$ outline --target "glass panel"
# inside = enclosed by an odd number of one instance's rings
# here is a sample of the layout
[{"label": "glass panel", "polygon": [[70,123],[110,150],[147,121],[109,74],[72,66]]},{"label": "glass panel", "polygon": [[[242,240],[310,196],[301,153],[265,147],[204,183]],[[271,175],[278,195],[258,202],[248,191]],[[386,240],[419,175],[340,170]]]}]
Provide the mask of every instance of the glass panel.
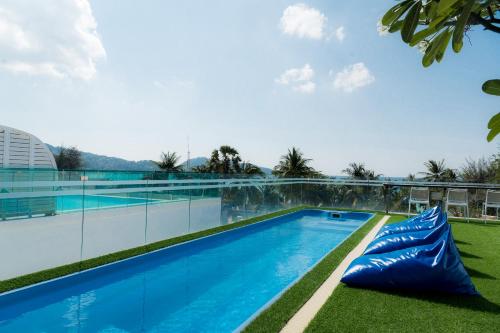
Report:
[{"label": "glass panel", "polygon": [[146,242],[151,243],[189,233],[190,228],[189,223],[189,215],[190,195],[189,190],[174,191],[166,189],[165,184],[149,185],[149,190],[157,188],[157,190],[149,192],[149,200],[147,208],[147,233]]},{"label": "glass panel", "polygon": [[[10,169],[0,169],[0,260],[8,265],[0,274],[2,279],[74,262],[110,253],[214,227],[300,205],[365,210],[374,210],[406,213],[412,196],[411,213],[420,212],[428,206],[440,204],[449,211],[449,216],[497,218],[496,193],[488,197],[488,207],[485,207],[487,189],[498,189],[498,185],[478,185],[465,191],[457,188],[468,184],[411,183],[391,185],[379,183],[352,185],[337,179],[335,183],[327,179],[293,181],[289,179],[268,178],[265,185],[258,178],[249,182],[245,175],[233,175],[155,172],[69,171]],[[456,194],[447,195],[449,190],[455,190]],[[11,253],[18,253],[14,261]],[[417,190],[411,195],[411,187]]]},{"label": "glass panel", "polygon": [[279,186],[267,185],[262,187],[262,204],[261,208],[263,213],[266,214],[271,213],[283,209],[284,205],[283,204],[284,201],[283,196],[279,189]]},{"label": "glass panel", "polygon": [[199,189],[195,190],[191,190],[190,214],[189,217],[189,227],[188,232],[194,232],[213,228],[221,225],[222,198],[221,198],[219,189]]},{"label": "glass panel", "polygon": [[246,194],[245,190],[240,187],[226,187],[220,189],[221,193],[221,218],[222,224],[229,224],[245,219],[247,215],[245,208],[246,200]]},{"label": "glass panel", "polygon": [[[85,182],[84,191],[84,206],[83,243],[82,259],[86,259],[143,245],[145,244],[146,230],[146,216],[148,197],[146,185],[148,181],[144,180],[135,181],[125,180],[113,182],[108,179],[99,181],[91,180]],[[92,173],[90,177],[96,177]]]},{"label": "glass panel", "polygon": [[0,275],[0,280],[80,261],[82,212],[83,189],[80,180],[68,184],[60,180],[69,177],[79,179],[81,173],[77,172],[65,175],[52,170],[3,170],[0,174],[0,215],[2,220],[0,224],[0,261],[3,265]]}]

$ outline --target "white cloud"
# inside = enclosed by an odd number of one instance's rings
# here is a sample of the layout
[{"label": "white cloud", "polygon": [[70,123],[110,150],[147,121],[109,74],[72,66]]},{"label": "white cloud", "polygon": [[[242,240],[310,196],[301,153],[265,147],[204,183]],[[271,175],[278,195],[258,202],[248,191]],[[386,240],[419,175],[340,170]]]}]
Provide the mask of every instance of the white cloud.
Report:
[{"label": "white cloud", "polygon": [[322,39],[324,35],[324,30],[327,19],[326,16],[316,9],[313,8],[301,3],[289,6],[284,11],[280,21],[280,27],[283,33],[301,38]]},{"label": "white cloud", "polygon": [[315,91],[316,85],[314,82],[309,81],[304,83],[293,87],[292,89],[295,91],[307,94],[311,94]]},{"label": "white cloud", "polygon": [[286,70],[276,81],[278,83],[286,85],[293,82],[308,81],[312,79],[314,75],[314,71],[309,64],[305,64],[303,68],[294,68]]},{"label": "white cloud", "polygon": [[339,26],[335,31],[335,37],[336,37],[338,41],[342,42],[345,38],[345,30],[344,26]]},{"label": "white cloud", "polygon": [[294,68],[286,70],[279,78],[275,79],[275,82],[282,85],[292,86],[292,90],[303,93],[310,94],[314,92],[316,85],[312,80],[314,77],[314,71],[309,64],[305,64],[303,68]]},{"label": "white cloud", "polygon": [[51,76],[63,79],[64,75],[56,69],[54,63],[40,63],[32,64],[25,62],[11,61],[1,64],[0,63],[0,68],[16,73],[22,73],[32,75],[44,75]]},{"label": "white cloud", "polygon": [[[346,92],[351,92],[357,89],[368,85],[374,82],[375,78],[364,64],[365,63],[360,62],[360,63],[353,64],[346,67],[340,72],[336,73],[335,75],[333,84],[335,89],[342,90]],[[334,73],[330,73],[331,76]]]},{"label": "white cloud", "polygon": [[377,24],[377,31],[380,37],[381,36],[385,36],[389,34],[389,28],[388,26],[384,26],[381,21],[378,21]]},{"label": "white cloud", "polygon": [[29,39],[26,33],[22,28],[17,22],[15,15],[9,11],[4,9],[0,7],[0,47],[8,46],[18,50],[24,50],[32,48],[32,43]]},{"label": "white cloud", "polygon": [[0,5],[0,53],[2,57],[0,64],[0,68],[13,73],[48,76],[58,78],[69,77],[86,80],[92,79],[97,72],[96,62],[106,56],[105,50],[97,31],[97,25],[88,0],[63,0],[41,1],[19,0],[5,0]]}]

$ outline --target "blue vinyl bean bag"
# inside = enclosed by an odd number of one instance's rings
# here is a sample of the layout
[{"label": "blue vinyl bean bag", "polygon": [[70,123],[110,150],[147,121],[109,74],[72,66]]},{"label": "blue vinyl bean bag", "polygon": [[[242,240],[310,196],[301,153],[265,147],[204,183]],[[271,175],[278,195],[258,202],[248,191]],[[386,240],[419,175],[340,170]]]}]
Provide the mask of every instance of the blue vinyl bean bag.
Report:
[{"label": "blue vinyl bean bag", "polygon": [[439,214],[443,211],[442,210],[440,206],[437,206],[430,208],[420,214],[419,214],[408,219],[406,221],[410,222],[411,221],[418,221],[427,219]]},{"label": "blue vinyl bean bag", "polygon": [[435,291],[458,294],[474,295],[478,294],[462,262],[451,233],[449,225],[434,242],[427,244],[405,248],[389,252],[365,255],[354,260],[345,272],[341,281],[351,286],[379,289],[422,291]]},{"label": "blue vinyl bean bag", "polygon": [[432,229],[444,223],[447,223],[447,215],[439,210],[437,214],[427,216],[423,218],[419,219],[411,218],[413,219],[403,221],[403,222],[391,224],[383,227],[375,237],[376,239],[390,235],[401,233],[417,231],[426,230]]},{"label": "blue vinyl bean bag", "polygon": [[450,227],[449,223],[441,223],[441,224],[431,229],[392,234],[375,239],[368,245],[363,255],[390,252],[403,249],[410,247],[424,245],[433,243],[442,236],[443,233],[447,232]]}]

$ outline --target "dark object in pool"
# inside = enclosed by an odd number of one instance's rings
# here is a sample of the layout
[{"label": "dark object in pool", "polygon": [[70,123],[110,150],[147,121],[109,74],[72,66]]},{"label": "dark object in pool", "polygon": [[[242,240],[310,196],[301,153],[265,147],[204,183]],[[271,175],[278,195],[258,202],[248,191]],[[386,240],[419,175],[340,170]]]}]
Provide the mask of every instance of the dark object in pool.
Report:
[{"label": "dark object in pool", "polygon": [[331,212],[331,217],[334,218],[341,218],[341,214],[339,213],[337,213],[333,212],[332,214]]},{"label": "dark object in pool", "polygon": [[[433,228],[445,229],[438,233],[439,237],[431,237],[433,242],[421,241],[403,241],[402,236],[415,237],[415,229],[408,232],[391,235],[395,238],[380,238],[375,241],[389,240],[404,243],[387,246],[387,249],[399,249],[382,253],[362,255],[351,263],[345,272],[341,281],[351,286],[380,289],[422,291],[436,291],[457,294],[477,295],[478,294],[461,260],[459,253],[452,236],[451,229],[446,220],[446,214],[440,213],[447,227],[437,225]],[[425,220],[414,224],[428,224]]]}]

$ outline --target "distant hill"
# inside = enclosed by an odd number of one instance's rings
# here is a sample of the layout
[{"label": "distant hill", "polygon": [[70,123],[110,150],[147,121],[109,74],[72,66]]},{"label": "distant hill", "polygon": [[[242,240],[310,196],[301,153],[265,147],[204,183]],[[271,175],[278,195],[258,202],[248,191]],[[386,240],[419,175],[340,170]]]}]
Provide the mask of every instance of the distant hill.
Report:
[{"label": "distant hill", "polygon": [[259,166],[260,169],[267,175],[271,175],[272,173],[272,169],[270,168]]},{"label": "distant hill", "polygon": [[182,163],[184,170],[189,171],[193,170],[192,169],[192,168],[200,166],[204,164],[208,161],[208,158],[204,157],[194,157],[196,158],[191,158],[189,161],[189,170],[187,167],[188,162],[186,161]]},{"label": "distant hill", "polygon": [[[82,151],[82,156],[84,168],[88,170],[109,170],[132,171],[152,171],[159,170],[158,166],[153,161],[149,160],[132,161],[121,158],[105,156]],[[189,160],[190,169],[186,171],[190,171],[193,168],[204,164],[209,160],[205,157],[196,157]],[[55,155],[59,154],[61,147],[58,147],[46,144],[50,151]],[[259,167],[267,174],[271,174],[271,169],[263,167]],[[182,163],[182,164],[186,170],[187,161]]]},{"label": "distant hill", "polygon": [[[82,151],[82,156],[84,168],[90,170],[112,170],[135,171],[149,171],[160,170],[157,166],[153,161],[149,160],[132,161],[120,158],[101,155],[96,154]],[[49,144],[46,144],[51,152],[55,155],[59,154],[61,147],[53,146]]]}]

